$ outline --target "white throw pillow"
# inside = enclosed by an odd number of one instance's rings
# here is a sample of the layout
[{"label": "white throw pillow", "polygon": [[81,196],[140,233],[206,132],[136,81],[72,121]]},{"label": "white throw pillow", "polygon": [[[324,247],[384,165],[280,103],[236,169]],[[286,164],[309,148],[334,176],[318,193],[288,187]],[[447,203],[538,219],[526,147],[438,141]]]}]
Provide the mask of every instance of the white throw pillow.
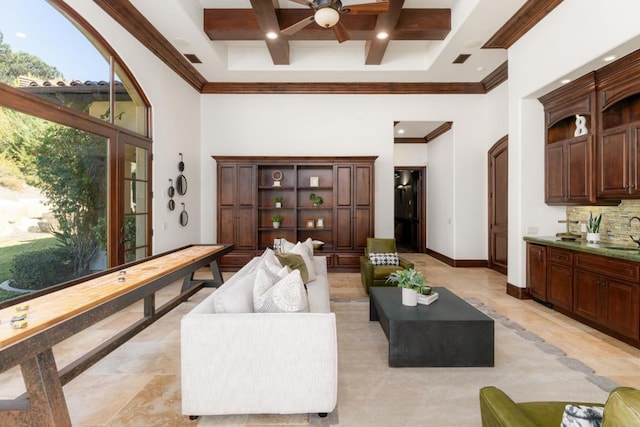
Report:
[{"label": "white throw pillow", "polygon": [[572,405],[570,404],[565,406],[562,420],[561,427],[600,427],[602,423],[604,407],[595,407],[583,405]]},{"label": "white throw pillow", "polygon": [[280,243],[281,245],[281,252],[287,253],[288,252],[289,252],[295,247],[296,243],[293,243],[288,241],[284,238],[282,238]]},{"label": "white throw pillow", "polygon": [[260,268],[257,272],[253,292],[254,306],[255,312],[308,312],[308,304],[306,292],[304,286],[299,270],[294,270],[285,277],[274,283],[273,279],[267,271]]},{"label": "white throw pillow", "polygon": [[252,271],[243,276],[236,279],[231,279],[224,285],[229,285],[214,291],[212,298],[214,307],[216,313],[252,313],[254,308],[253,297],[253,290],[256,273],[256,269]]}]

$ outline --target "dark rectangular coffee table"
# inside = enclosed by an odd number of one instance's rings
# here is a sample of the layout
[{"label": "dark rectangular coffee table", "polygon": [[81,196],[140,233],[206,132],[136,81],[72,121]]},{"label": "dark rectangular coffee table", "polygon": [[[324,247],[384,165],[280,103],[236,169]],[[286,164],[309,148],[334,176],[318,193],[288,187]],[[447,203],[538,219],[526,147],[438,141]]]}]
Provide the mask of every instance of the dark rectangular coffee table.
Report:
[{"label": "dark rectangular coffee table", "polygon": [[389,367],[494,367],[494,321],[490,318],[447,289],[438,286],[432,289],[439,294],[438,300],[429,305],[406,306],[401,303],[401,287],[370,287],[370,321],[378,320],[389,341]]}]

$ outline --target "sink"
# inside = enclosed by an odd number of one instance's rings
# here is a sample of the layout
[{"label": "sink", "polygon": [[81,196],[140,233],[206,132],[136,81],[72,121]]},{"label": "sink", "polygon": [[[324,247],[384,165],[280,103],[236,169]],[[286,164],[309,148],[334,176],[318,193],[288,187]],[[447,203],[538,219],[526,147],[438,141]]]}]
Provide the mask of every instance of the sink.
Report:
[{"label": "sink", "polygon": [[640,250],[640,248],[639,247],[619,246],[604,246],[605,249],[616,250],[628,251],[632,251],[639,252]]}]

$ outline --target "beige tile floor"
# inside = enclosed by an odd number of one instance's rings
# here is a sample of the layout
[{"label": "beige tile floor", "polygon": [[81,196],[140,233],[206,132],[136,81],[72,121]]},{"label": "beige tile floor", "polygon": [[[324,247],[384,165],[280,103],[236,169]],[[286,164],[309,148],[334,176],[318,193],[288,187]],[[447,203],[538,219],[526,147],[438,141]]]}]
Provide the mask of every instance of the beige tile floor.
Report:
[{"label": "beige tile floor", "polygon": [[[180,396],[179,370],[179,348],[175,348],[179,331],[174,327],[178,319],[212,291],[205,289],[96,365],[65,386],[64,390],[74,425],[90,426],[107,425],[141,425],[133,419],[140,413],[154,416],[147,417],[144,425],[195,425],[186,418],[157,402],[179,402]],[[530,300],[519,300],[505,294],[506,276],[485,268],[452,268],[426,255],[418,254],[403,254],[415,262],[417,268],[425,274],[432,286],[446,286],[461,297],[474,297],[563,350],[571,357],[575,357],[595,369],[597,375],[606,377],[621,385],[640,388],[640,350],[621,342]],[[115,334],[124,325],[128,325],[141,317],[142,304],[135,304],[126,310],[101,322],[56,346],[54,351],[59,369],[78,357],[86,350]],[[329,273],[331,298],[366,298],[361,285],[359,273]],[[20,371],[16,367],[0,375],[0,399],[12,398],[24,392]],[[179,283],[160,292],[157,297],[159,306],[176,294]],[[165,342],[167,351],[158,351]],[[160,424],[154,423],[154,419],[160,420]]]}]

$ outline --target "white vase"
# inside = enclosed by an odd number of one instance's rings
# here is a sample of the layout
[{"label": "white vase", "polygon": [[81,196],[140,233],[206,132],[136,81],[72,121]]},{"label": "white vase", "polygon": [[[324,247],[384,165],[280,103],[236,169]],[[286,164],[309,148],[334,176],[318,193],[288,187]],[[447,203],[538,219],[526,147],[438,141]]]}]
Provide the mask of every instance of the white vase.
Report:
[{"label": "white vase", "polygon": [[280,208],[282,207],[282,203],[280,202],[275,202],[275,206],[276,208]]},{"label": "white vase", "polygon": [[280,222],[273,222],[272,224],[274,229],[276,229],[280,228]]},{"label": "white vase", "polygon": [[417,293],[415,290],[407,288],[402,288],[402,303],[403,305],[412,306],[416,306],[417,304]]},{"label": "white vase", "polygon": [[586,238],[587,242],[592,243],[598,243],[600,240],[600,234],[598,233],[587,233]]}]

